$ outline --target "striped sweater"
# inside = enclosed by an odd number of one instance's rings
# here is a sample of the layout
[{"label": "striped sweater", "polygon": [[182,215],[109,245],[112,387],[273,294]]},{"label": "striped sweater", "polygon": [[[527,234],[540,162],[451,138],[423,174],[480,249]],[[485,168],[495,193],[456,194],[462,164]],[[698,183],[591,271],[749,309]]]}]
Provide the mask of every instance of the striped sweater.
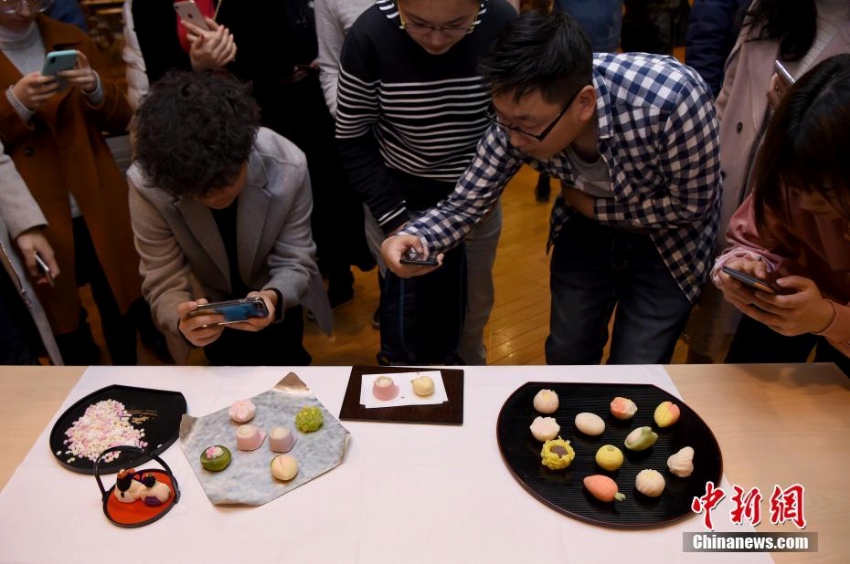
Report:
[{"label": "striped sweater", "polygon": [[381,227],[388,233],[407,221],[407,209],[422,210],[435,204],[452,190],[457,179],[471,161],[477,143],[489,125],[484,113],[491,98],[476,68],[479,57],[486,53],[496,36],[517,14],[505,0],[481,0],[474,30],[442,55],[430,55],[401,28],[395,1],[379,0],[351,26],[343,47],[339,84],[336,134],[343,163],[355,188],[363,197]]}]

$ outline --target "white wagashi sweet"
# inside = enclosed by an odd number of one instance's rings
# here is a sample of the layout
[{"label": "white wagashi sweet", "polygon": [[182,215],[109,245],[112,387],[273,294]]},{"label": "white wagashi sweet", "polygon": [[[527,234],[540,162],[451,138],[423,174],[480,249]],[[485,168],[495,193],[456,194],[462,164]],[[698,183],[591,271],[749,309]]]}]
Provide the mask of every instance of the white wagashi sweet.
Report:
[{"label": "white wagashi sweet", "polygon": [[548,414],[554,413],[559,408],[559,397],[555,391],[548,389],[543,389],[536,394],[533,400],[533,405],[536,410],[541,413]]},{"label": "white wagashi sweet", "polygon": [[602,434],[605,429],[605,422],[601,417],[593,413],[587,412],[576,414],[575,421],[576,428],[581,432],[589,436],[597,436]]},{"label": "white wagashi sweet", "polygon": [[548,417],[543,417],[537,416],[529,428],[536,439],[543,442],[553,439],[558,436],[560,429],[559,425],[554,418]]},{"label": "white wagashi sweet", "polygon": [[644,469],[637,474],[635,482],[636,488],[639,492],[649,497],[659,497],[662,493],[665,487],[666,483],[662,474],[655,470],[651,469]]},{"label": "white wagashi sweet", "polygon": [[693,448],[688,445],[669,457],[667,461],[667,466],[671,473],[678,477],[683,478],[689,477],[693,473],[694,467],[693,460],[695,452]]}]

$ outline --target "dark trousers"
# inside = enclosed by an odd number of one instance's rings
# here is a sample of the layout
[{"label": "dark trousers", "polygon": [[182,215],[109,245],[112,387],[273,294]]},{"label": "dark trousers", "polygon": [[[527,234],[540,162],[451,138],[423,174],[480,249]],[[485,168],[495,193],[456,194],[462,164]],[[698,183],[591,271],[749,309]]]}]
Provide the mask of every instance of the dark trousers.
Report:
[{"label": "dark trousers", "polygon": [[[103,334],[113,365],[135,365],[137,361],[135,324],[129,314],[122,314],[99,260],[84,218],[78,217],[73,220],[76,283],[79,287],[90,283],[92,295],[100,316]],[[94,345],[88,325],[83,314],[80,328],[72,334],[57,335],[57,342],[66,365],[87,365],[98,361],[91,356]]]},{"label": "dark trousers", "polygon": [[552,252],[550,285],[552,298],[550,318],[550,335],[545,342],[547,364],[599,364],[608,338],[608,327],[615,305],[617,309],[614,323],[609,364],[661,364],[669,362],[692,306],[668,270],[648,234],[619,230],[578,215],[566,222],[557,238]]},{"label": "dark trousers", "polygon": [[33,320],[14,283],[4,269],[0,265],[0,365],[18,365],[37,364],[38,336]]},{"label": "dark trousers", "polygon": [[463,363],[458,355],[464,324],[467,301],[465,247],[461,245],[445,253],[442,266],[429,274],[407,279],[400,278],[390,271],[386,271],[380,299],[380,312],[381,350],[377,358],[381,365],[398,364],[442,365]]},{"label": "dark trousers", "polygon": [[312,358],[303,346],[303,333],[304,327],[302,306],[286,309],[283,321],[269,325],[261,331],[257,332],[240,331],[227,327],[218,340],[203,348],[210,364],[216,366],[305,366],[310,364]]},{"label": "dark trousers", "polygon": [[833,347],[825,338],[809,333],[791,337],[785,336],[775,332],[765,325],[747,316],[743,316],[738,326],[725,361],[727,363],[799,363],[806,362],[813,349],[815,349],[815,362],[833,362],[850,378],[850,359]]}]

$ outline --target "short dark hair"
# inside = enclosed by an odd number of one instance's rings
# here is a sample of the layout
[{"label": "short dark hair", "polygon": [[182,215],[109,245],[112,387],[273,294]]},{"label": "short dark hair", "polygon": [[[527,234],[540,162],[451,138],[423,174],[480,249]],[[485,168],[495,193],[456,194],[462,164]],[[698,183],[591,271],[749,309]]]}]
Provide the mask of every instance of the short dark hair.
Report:
[{"label": "short dark hair", "polygon": [[167,74],[153,85],[136,112],[134,127],[134,157],[149,182],[175,196],[201,197],[212,191],[229,186],[236,180],[249,156],[260,124],[260,111],[247,86],[224,74],[211,72],[174,71]]},{"label": "short dark hair", "polygon": [[811,193],[818,193],[837,206],[844,217],[850,218],[850,126],[850,54],[839,54],[824,60],[800,78],[783,97],[766,130],[756,161],[753,177],[754,212],[758,228],[766,226],[766,207],[786,220],[790,218],[788,190],[792,188]]},{"label": "short dark hair", "polygon": [[497,38],[488,54],[480,61],[479,69],[494,96],[513,94],[515,101],[538,90],[548,103],[565,103],[573,93],[592,82],[592,64],[593,56],[590,42],[578,23],[567,14],[560,12],[549,15],[534,11],[524,13],[510,24]]}]

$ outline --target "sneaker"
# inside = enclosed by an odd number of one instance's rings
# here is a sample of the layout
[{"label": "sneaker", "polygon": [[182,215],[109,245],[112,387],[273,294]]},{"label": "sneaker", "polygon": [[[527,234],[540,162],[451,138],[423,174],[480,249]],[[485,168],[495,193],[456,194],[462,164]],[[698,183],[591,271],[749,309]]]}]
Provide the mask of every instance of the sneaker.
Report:
[{"label": "sneaker", "polygon": [[380,307],[375,310],[375,311],[372,318],[372,322],[371,323],[373,328],[379,330],[380,328]]}]

